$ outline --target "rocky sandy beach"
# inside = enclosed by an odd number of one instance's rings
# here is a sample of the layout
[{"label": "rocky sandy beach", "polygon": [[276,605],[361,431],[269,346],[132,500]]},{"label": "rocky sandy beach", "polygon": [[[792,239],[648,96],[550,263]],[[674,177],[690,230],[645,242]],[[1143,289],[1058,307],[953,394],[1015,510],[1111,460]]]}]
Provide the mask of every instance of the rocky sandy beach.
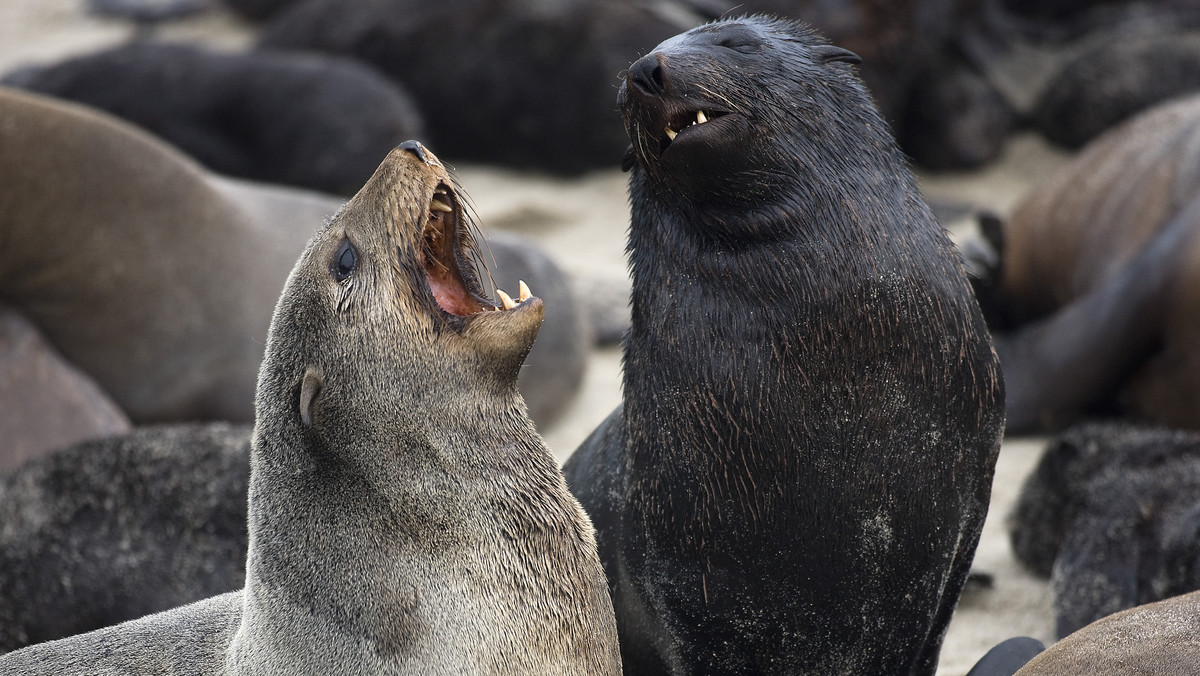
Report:
[{"label": "rocky sandy beach", "polygon": [[[629,216],[624,177],[616,168],[573,179],[562,179],[483,166],[459,165],[456,170],[471,197],[484,230],[507,229],[535,237],[569,271],[601,278],[619,278],[626,274],[623,249]],[[976,571],[987,574],[992,584],[973,586],[965,593],[946,640],[938,675],[962,676],[989,647],[1010,636],[1029,635],[1050,642],[1052,629],[1049,586],[1018,566],[1009,548],[1004,520],[1024,478],[1039,456],[1045,440],[1032,438],[1006,440],[997,469],[990,514],[975,561]],[[0,5],[0,73],[30,62],[49,61],[118,44],[133,36],[136,29],[127,22],[89,15],[84,0],[5,0]],[[1016,135],[999,161],[980,171],[920,176],[926,196],[935,203],[989,209],[1005,215],[1027,188],[1050,174],[1066,157],[1033,136]],[[593,352],[582,390],[563,419],[543,434],[561,462],[620,400],[620,349],[608,348]],[[223,11],[211,10],[195,17],[150,28],[156,38],[197,42],[229,49],[243,48],[252,40],[252,28]],[[957,237],[971,236],[967,228],[956,223],[947,223]],[[624,305],[626,298],[618,296],[600,301]],[[516,287],[516,280],[497,280],[504,287]]]}]

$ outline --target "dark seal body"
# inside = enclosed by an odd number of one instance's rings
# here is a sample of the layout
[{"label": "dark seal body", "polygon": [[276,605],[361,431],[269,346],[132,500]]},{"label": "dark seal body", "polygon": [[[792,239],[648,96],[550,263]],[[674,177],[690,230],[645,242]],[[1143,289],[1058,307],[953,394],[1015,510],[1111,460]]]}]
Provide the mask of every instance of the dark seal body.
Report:
[{"label": "dark seal body", "polygon": [[314,54],[255,51],[229,53],[194,46],[140,41],[38,67],[28,67],[6,77],[6,84],[103,109],[156,134],[219,174],[346,195],[353,194],[370,176],[387,151],[407,138],[424,138],[424,124],[407,92],[371,67],[351,60]]},{"label": "dark seal body", "polygon": [[125,434],[90,440],[32,460],[0,481],[0,653],[89,631],[238,589],[243,585],[246,553],[246,497],[249,473],[250,425],[206,424],[143,426]]},{"label": "dark seal body", "polygon": [[931,674],[984,522],[1002,424],[1003,390],[995,355],[957,255],[924,203],[893,139],[848,64],[857,58],[794,23],[753,18],[708,24],[665,42],[631,67],[619,99],[632,143],[630,259],[633,283],[632,324],[624,355],[624,402],[566,463],[567,480],[593,518],[613,593],[626,669],[636,673]]},{"label": "dark seal body", "polygon": [[1008,519],[1014,556],[1031,571],[1050,580],[1057,636],[1065,636],[1098,619],[1124,609],[1200,589],[1200,433],[1110,422],[1076,425],[1054,439],[1022,487],[1018,501]]},{"label": "dark seal body", "polygon": [[246,580],[244,589],[98,631],[34,646],[0,657],[0,673],[11,674],[424,674],[618,674],[620,665],[611,605],[590,522],[568,490],[553,458],[538,437],[516,387],[517,373],[542,323],[542,301],[523,292],[521,302],[493,310],[471,268],[471,237],[461,197],[439,161],[417,142],[406,142],[389,155],[361,191],[310,241],[287,281],[272,321],[256,395],[256,421],[251,443]]}]

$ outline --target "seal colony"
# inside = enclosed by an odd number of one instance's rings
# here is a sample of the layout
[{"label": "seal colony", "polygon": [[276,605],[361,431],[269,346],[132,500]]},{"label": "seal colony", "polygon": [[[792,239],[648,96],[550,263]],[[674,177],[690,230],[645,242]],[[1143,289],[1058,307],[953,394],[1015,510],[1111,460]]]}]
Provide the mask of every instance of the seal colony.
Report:
[{"label": "seal colony", "polygon": [[469,262],[473,246],[460,196],[440,162],[417,142],[406,142],[391,152],[372,178],[309,243],[286,283],[272,321],[256,394],[256,422],[252,440],[246,583],[244,589],[102,630],[27,648],[0,658],[0,671],[11,674],[90,673],[110,669],[179,674],[579,673],[619,674],[620,664],[611,606],[591,527],[529,419],[516,386],[517,373],[543,321],[543,302],[527,293],[497,309],[484,297]]},{"label": "seal colony", "polygon": [[665,42],[630,67],[617,99],[630,137],[632,325],[624,354],[624,401],[579,448],[564,468],[570,485],[592,517],[611,586],[626,670],[638,673],[777,673],[932,674],[950,618],[967,575],[986,512],[1003,419],[1003,386],[988,334],[957,254],[920,195],[905,161],[850,65],[859,59],[793,22],[752,17],[706,24]]}]

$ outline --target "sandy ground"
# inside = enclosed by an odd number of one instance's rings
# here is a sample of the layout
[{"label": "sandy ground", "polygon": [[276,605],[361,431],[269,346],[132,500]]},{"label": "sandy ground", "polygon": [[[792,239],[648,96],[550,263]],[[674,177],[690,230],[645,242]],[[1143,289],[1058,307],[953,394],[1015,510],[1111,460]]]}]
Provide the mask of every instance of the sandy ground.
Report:
[{"label": "sandy ground", "polygon": [[[479,166],[458,166],[459,175],[473,199],[484,228],[512,229],[534,236],[569,270],[607,276],[625,275],[623,249],[628,216],[624,176],[617,171],[600,172],[570,181]],[[968,590],[947,635],[938,676],[962,676],[989,647],[1008,637],[1026,634],[1049,642],[1052,630],[1049,585],[1023,571],[1012,558],[1003,521],[1026,475],[1037,460],[1045,440],[1015,439],[1006,441],[997,467],[991,511],[975,561],[976,570],[992,575],[992,588]],[[0,73],[29,61],[48,61],[109,46],[130,38],[134,31],[129,24],[87,15],[84,0],[3,0],[0,4]],[[988,207],[1004,215],[1029,186],[1044,178],[1065,158],[1031,136],[1016,137],[1000,160],[982,171],[921,177],[922,188],[932,201]],[[583,389],[562,421],[543,435],[562,461],[620,399],[620,352],[615,348],[593,353]],[[207,43],[233,49],[249,44],[252,30],[227,14],[217,11],[155,29],[158,37]],[[515,286],[515,280],[498,280],[502,285]]]}]

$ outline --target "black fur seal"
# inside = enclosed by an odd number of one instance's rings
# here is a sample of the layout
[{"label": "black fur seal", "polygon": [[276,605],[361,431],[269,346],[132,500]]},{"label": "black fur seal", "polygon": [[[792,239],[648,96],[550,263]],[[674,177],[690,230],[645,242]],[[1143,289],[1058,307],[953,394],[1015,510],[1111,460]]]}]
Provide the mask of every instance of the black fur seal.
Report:
[{"label": "black fur seal", "polygon": [[1200,589],[1200,433],[1116,422],[1080,424],[1057,436],[1046,449],[1032,473],[1026,479],[1008,522],[1013,554],[1028,570],[1050,581],[1057,637],[1063,637],[1102,617],[1124,609]]},{"label": "black fur seal", "polygon": [[1003,419],[1003,386],[988,334],[957,255],[923,200],[892,137],[850,65],[858,59],[796,23],[753,17],[706,24],[665,42],[631,66],[618,98],[630,138],[632,324],[624,355],[624,402],[575,453],[565,466],[569,484],[594,519],[615,602],[625,669],[638,673],[931,674],[972,559],[986,512]]},{"label": "black fur seal", "polygon": [[361,191],[309,243],[285,285],[271,325],[256,395],[256,422],[251,445],[247,568],[245,589],[98,631],[23,649],[0,658],[0,672],[8,674],[76,674],[116,671],[183,674],[620,673],[620,663],[611,605],[591,526],[530,421],[516,386],[517,373],[543,321],[542,301],[524,292],[519,303],[501,295],[505,310],[484,299],[470,264],[471,240],[461,196],[438,160],[417,142],[405,142],[389,155]]}]

